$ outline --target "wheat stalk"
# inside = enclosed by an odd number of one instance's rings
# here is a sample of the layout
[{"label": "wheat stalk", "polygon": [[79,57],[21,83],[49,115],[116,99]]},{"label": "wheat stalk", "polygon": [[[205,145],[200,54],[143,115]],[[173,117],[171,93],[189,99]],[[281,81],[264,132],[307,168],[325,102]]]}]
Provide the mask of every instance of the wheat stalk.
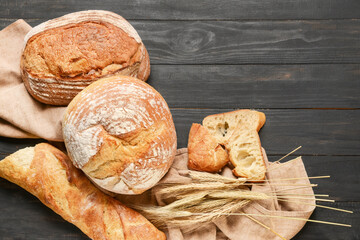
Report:
[{"label": "wheat stalk", "polygon": [[283,240],[288,240],[285,238],[274,230],[268,226],[264,224],[258,220],[252,217],[253,216],[246,215],[246,217],[247,217],[253,221],[257,223],[270,231],[279,237]]},{"label": "wheat stalk", "polygon": [[[186,184],[177,183],[167,184],[163,184],[158,188],[157,193],[168,199],[174,199],[176,200],[164,206],[141,206],[133,205],[132,207],[141,212],[159,228],[172,227],[177,227],[181,228],[185,231],[191,231],[194,226],[199,226],[199,222],[205,224],[225,215],[233,213],[239,210],[252,201],[268,199],[273,198],[264,193],[250,191],[248,188],[244,189],[246,179],[236,179],[224,177],[220,175],[194,171],[187,171],[187,173],[192,179],[192,183]],[[205,215],[200,215],[196,213],[202,213]]]},{"label": "wheat stalk", "polygon": [[[273,199],[275,198],[279,201],[284,201],[320,207],[350,213],[351,211],[319,205],[301,202],[292,201],[287,199],[298,199],[322,201],[335,201],[330,199],[320,199],[314,197],[328,197],[328,195],[320,194],[316,195],[306,194],[287,193],[287,191],[317,186],[317,184],[300,184],[280,182],[273,183],[276,181],[286,181],[304,179],[327,178],[331,176],[319,176],[300,178],[272,179],[271,184],[269,180],[260,181],[260,183],[246,183],[247,180],[242,178],[232,178],[224,177],[218,174],[214,174],[189,170],[179,173],[182,175],[186,175],[192,179],[192,182],[187,184],[179,183],[162,184],[157,187],[157,193],[167,200],[172,202],[164,206],[148,206],[132,205],[131,207],[139,211],[155,225],[162,229],[170,227],[180,228],[185,232],[192,231],[200,225],[204,225],[224,216],[245,216],[276,234],[281,238],[285,239],[271,228],[265,225],[251,216],[274,217],[336,225],[349,227],[351,225],[330,222],[290,217],[283,217],[267,215],[251,214],[242,213],[241,209],[252,201]],[[294,186],[291,188],[280,190],[269,193],[265,193],[250,191],[249,187],[255,185],[280,186]],[[284,158],[299,149],[299,147],[284,157]]]},{"label": "wheat stalk", "polygon": [[170,184],[168,187],[166,186],[158,190],[158,194],[171,195],[176,195],[185,194],[188,192],[198,191],[203,190],[216,190],[233,188],[239,185],[237,184],[228,184],[222,183],[210,182],[205,184],[203,183],[197,183],[183,184]]},{"label": "wheat stalk", "polygon": [[208,172],[193,171],[189,170],[189,175],[194,181],[203,182],[213,182],[232,183],[236,183],[241,184],[246,182],[248,180],[245,178],[231,178],[222,176],[218,174],[206,173]]},{"label": "wheat stalk", "polygon": [[300,149],[301,148],[303,147],[301,146],[300,146],[296,148],[287,154],[282,157],[276,161],[271,164],[275,164],[279,162],[289,156],[293,153]]},{"label": "wheat stalk", "polygon": [[251,191],[229,190],[231,191],[221,192],[213,192],[208,194],[209,197],[213,198],[224,199],[222,198],[229,199],[239,199],[258,200],[262,200],[271,198],[271,197],[264,193],[257,192]]},{"label": "wheat stalk", "polygon": [[[345,224],[333,222],[317,220],[302,218],[294,217],[280,216],[274,215],[256,214],[238,213],[231,213],[227,214],[223,214],[223,216],[254,216],[272,218],[278,218],[291,220],[295,220],[309,222],[320,223],[324,224],[340,226],[347,227],[353,227],[349,224]],[[208,213],[192,213],[195,215],[208,215]]]},{"label": "wheat stalk", "polygon": [[343,212],[350,213],[351,213],[352,215],[353,211],[339,208],[332,207],[316,204],[307,203],[299,201],[295,201],[284,199],[278,199],[278,201],[281,201],[293,203],[302,204],[312,206],[323,208],[329,209],[331,210]]}]

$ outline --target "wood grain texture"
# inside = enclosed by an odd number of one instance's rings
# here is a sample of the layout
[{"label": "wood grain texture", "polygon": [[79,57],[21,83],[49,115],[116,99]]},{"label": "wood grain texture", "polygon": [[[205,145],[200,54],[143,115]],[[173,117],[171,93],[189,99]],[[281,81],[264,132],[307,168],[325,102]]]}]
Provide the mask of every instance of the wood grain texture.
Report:
[{"label": "wood grain texture", "polygon": [[[266,114],[267,120],[265,125],[260,132],[261,141],[268,154],[273,155],[284,155],[299,146],[304,146],[296,153],[308,155],[360,155],[359,143],[360,141],[360,126],[357,121],[360,117],[360,111],[356,110],[323,110],[283,109],[265,110],[259,109]],[[192,123],[201,123],[203,118],[211,114],[219,113],[234,110],[232,109],[171,109],[175,124],[178,140],[178,148],[186,147],[190,128]],[[0,138],[0,154],[10,154],[21,148],[32,144],[32,140],[27,140],[4,138]],[[35,143],[42,140],[34,140]]]},{"label": "wood grain texture", "polygon": [[[179,147],[185,147],[191,123],[200,122],[206,115],[242,108],[255,108],[267,114],[267,122],[259,134],[271,161],[275,160],[300,145],[304,147],[293,156],[301,154],[309,176],[320,175],[332,175],[331,179],[320,179],[311,181],[320,184],[315,193],[328,193],[338,202],[330,206],[354,210],[354,214],[345,214],[317,208],[311,218],[352,224],[351,229],[312,223],[307,223],[294,240],[340,240],[360,240],[360,194],[358,173],[360,169],[360,127],[358,123],[360,115],[360,10],[360,0],[236,0],[192,1],[188,0],[150,1],[142,0],[130,1],[106,0],[102,1],[44,0],[1,0],[0,5],[0,30],[19,18],[24,18],[32,27],[42,22],[71,12],[89,9],[102,9],[116,12],[130,21],[142,37],[151,57],[152,71],[149,81],[164,97],[171,108],[177,129]],[[19,187],[0,178],[0,239],[12,240],[29,239],[79,240],[88,238],[75,227],[44,206],[34,197]],[[34,145],[45,140],[12,139],[0,137],[0,159],[21,148]]]},{"label": "wood grain texture", "polygon": [[40,139],[18,139],[14,138],[0,137],[0,155],[2,156],[6,156],[19,150],[23,148],[36,145],[38,143],[42,142],[46,142],[46,140]]},{"label": "wood grain texture", "polygon": [[171,22],[164,21],[160,22],[145,22],[137,21],[132,23],[139,33],[149,51],[150,57],[153,64],[267,64],[320,63],[358,63],[360,59],[360,20],[332,20],[330,21],[262,21],[256,22],[218,21],[184,22],[179,21]]},{"label": "wood grain texture", "polygon": [[[321,194],[329,194],[333,200],[342,202],[347,201],[358,201],[360,198],[360,194],[359,181],[358,176],[353,172],[360,172],[360,158],[357,156],[302,156],[303,161],[308,174],[308,176],[319,176],[330,175],[332,178],[318,179],[312,179],[311,182],[315,184],[319,184],[319,186],[313,189],[315,192]],[[5,180],[0,178],[0,202],[6,201],[6,191],[12,191],[19,190],[20,187]],[[282,157],[281,155],[268,155],[269,161],[275,161]],[[295,158],[297,154],[295,154],[283,160],[284,163]],[[21,197],[26,199],[25,196],[21,196]],[[23,191],[19,191],[20,194]]]},{"label": "wood grain texture", "polygon": [[195,1],[189,0],[170,0],[166,1],[158,0],[148,1],[144,0],[130,1],[125,1],[109,0],[101,1],[91,0],[86,2],[69,0],[62,1],[58,0],[53,1],[43,0],[2,0],[0,3],[0,16],[6,18],[40,18],[45,19],[57,17],[70,12],[92,9],[100,9],[113,11],[128,19],[190,20],[208,19],[226,20],[233,19],[300,19],[359,18],[360,14],[358,10],[360,7],[359,1],[355,0],[290,0],[286,1],[270,0],[265,1],[261,0],[229,0],[225,1],[219,0],[210,1],[202,0]]},{"label": "wood grain texture", "polygon": [[[271,64],[350,63],[360,63],[360,19],[352,20],[306,21],[188,21],[129,21],[138,32],[149,52],[151,64],[191,64],[195,65],[202,64]],[[14,21],[1,19],[0,26],[4,27]],[[36,26],[41,20],[35,20],[30,23]]]},{"label": "wood grain texture", "polygon": [[[295,110],[291,109],[263,110],[259,109],[266,114],[267,119],[265,125],[260,132],[260,137],[262,142],[262,146],[266,149],[268,154],[284,155],[299,146],[304,146],[296,153],[304,155],[360,155],[359,143],[360,141],[360,126],[357,121],[360,117],[360,111],[354,110]],[[171,109],[174,119],[178,137],[178,147],[186,147],[189,130],[192,123],[201,123],[203,118],[207,115],[229,111],[233,109]]]},{"label": "wood grain texture", "polygon": [[[301,156],[306,170],[309,177],[314,176],[331,176],[330,178],[318,179],[312,179],[311,182],[319,186],[314,188],[314,192],[320,194],[329,194],[331,199],[333,199],[337,202],[352,201],[359,201],[360,197],[359,178],[357,174],[353,174],[360,171],[360,156]],[[281,158],[283,156],[280,156],[268,155],[269,161],[275,161]],[[281,161],[284,163],[295,158],[299,154],[295,154],[290,156]],[[324,205],[323,201],[318,203]]]},{"label": "wood grain texture", "polygon": [[37,198],[16,185],[9,182],[1,178],[0,183],[0,211],[2,212],[0,220],[0,238],[12,240],[19,239],[72,239],[88,239],[78,228],[62,219],[61,217],[41,203]]},{"label": "wood grain texture", "polygon": [[[80,230],[64,220],[41,203],[36,198],[19,187],[0,178],[0,209],[2,213],[7,218],[0,218],[0,236],[7,237],[2,239],[12,240],[19,239],[50,239],[54,240],[77,239],[89,239],[82,234]],[[331,239],[353,239],[358,234],[357,227],[360,223],[360,202],[339,202],[326,205],[330,206],[353,210],[356,214],[349,214],[331,211],[324,209],[317,209],[310,219],[323,220],[351,224],[355,227],[348,229],[349,228],[336,227],[336,229],[332,226],[313,223],[308,223],[304,229],[298,235],[298,239],[312,239],[316,240]]]},{"label": "wood grain texture", "polygon": [[170,107],[176,108],[271,108],[360,108],[360,64],[354,64],[343,65],[341,64],[321,65],[204,65],[200,66],[188,65],[153,65],[151,75],[148,83],[154,87],[163,95]]},{"label": "wood grain texture", "polygon": [[352,225],[352,228],[348,228],[336,226],[326,225],[321,224],[317,223],[307,223],[304,227],[292,240],[338,240],[356,240],[360,239],[359,230],[358,226],[360,226],[360,213],[359,202],[336,202],[338,203],[328,204],[326,205],[346,209],[352,209],[354,212],[354,214],[343,213],[331,211],[324,209],[317,208],[310,218],[311,219],[329,221],[349,224]]}]

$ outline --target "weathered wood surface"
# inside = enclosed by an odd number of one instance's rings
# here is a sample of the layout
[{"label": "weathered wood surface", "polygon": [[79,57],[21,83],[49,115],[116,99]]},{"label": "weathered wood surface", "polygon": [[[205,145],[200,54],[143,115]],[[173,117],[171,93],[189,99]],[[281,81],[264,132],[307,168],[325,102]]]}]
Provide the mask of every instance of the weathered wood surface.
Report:
[{"label": "weathered wood surface", "polygon": [[[296,153],[307,155],[360,155],[360,150],[359,146],[360,138],[360,126],[358,122],[360,118],[360,111],[356,110],[311,110],[275,109],[273,110],[261,110],[267,115],[267,121],[260,133],[263,147],[267,150],[268,154],[284,155],[299,146],[304,146]],[[231,109],[172,109],[173,116],[177,132],[179,148],[187,146],[188,134],[192,123],[201,123],[202,119],[208,115],[233,110]],[[1,138],[0,151],[1,154],[8,154],[32,143],[31,140],[14,140],[5,138]]]},{"label": "weathered wood surface", "polygon": [[[54,240],[77,239],[89,239],[81,233],[81,231],[71,224],[65,221],[59,216],[39,202],[36,198],[19,187],[0,178],[0,199],[7,199],[0,202],[1,216],[7,217],[0,217],[0,236],[7,236],[2,239],[50,239]],[[347,209],[351,209],[355,211],[354,215],[322,209],[317,209],[311,218],[319,220],[324,220],[349,224],[353,224],[354,228],[345,228],[319,224],[315,223],[307,223],[305,227],[294,239],[328,240],[351,239],[358,239],[359,234],[357,226],[360,221],[360,202],[339,202],[332,204],[327,204],[330,206]]]},{"label": "weathered wood surface", "polygon": [[[297,64],[322,63],[360,63],[360,47],[359,43],[360,33],[360,20],[356,19],[349,20],[307,21],[130,21],[139,33],[143,40],[149,52],[152,64],[191,64],[195,65],[202,64]],[[14,20],[1,19],[2,26],[7,25]],[[29,22],[34,25],[39,24],[41,20]]]},{"label": "weathered wood surface", "polygon": [[[315,155],[360,155],[360,150],[359,146],[360,138],[360,127],[358,123],[360,116],[360,111],[354,110],[296,110],[291,109],[287,110],[262,110],[266,115],[267,121],[260,133],[263,147],[266,149],[268,154],[285,154],[299,146],[304,146],[299,150],[298,154]],[[188,134],[192,123],[200,123],[205,116],[226,111],[230,111],[230,109],[173,109],[172,111],[178,135],[178,143],[179,147],[186,147]]]},{"label": "weathered wood surface", "polygon": [[[360,197],[359,178],[356,173],[360,171],[360,156],[302,156],[303,162],[309,177],[314,176],[330,176],[330,178],[318,179],[312,179],[311,182],[319,186],[314,188],[314,192],[318,194],[329,194],[331,199],[342,202],[351,201],[359,202]],[[275,161],[281,158],[282,156],[268,155],[269,161]],[[293,154],[280,162],[287,162],[287,161],[295,158],[297,154]],[[319,202],[319,204],[323,204],[323,202]]]},{"label": "weathered wood surface", "polygon": [[324,225],[316,223],[307,223],[301,231],[297,234],[293,240],[343,240],[347,239],[350,240],[356,240],[360,239],[359,231],[360,215],[360,202],[338,202],[330,205],[339,208],[348,209],[352,209],[354,212],[354,214],[350,214],[330,211],[326,209],[317,208],[310,218],[311,219],[321,220],[337,222],[350,224],[354,227],[350,228],[338,227],[339,226]]},{"label": "weathered wood surface", "polygon": [[[360,239],[360,179],[358,175],[360,169],[360,78],[360,0],[264,0],[192,1],[187,0],[121,1],[113,0],[97,1],[1,0],[0,5],[0,29],[5,27],[19,18],[23,18],[32,26],[70,12],[88,9],[99,9],[110,10],[120,14],[129,20],[139,32],[149,52],[152,66],[151,76],[148,82],[162,94],[171,108],[177,130],[179,147],[186,147],[189,129],[193,122],[200,122],[206,115],[242,108],[253,108],[265,112],[268,121],[260,133],[261,139],[271,161],[276,160],[299,145],[304,147],[293,156],[302,155],[309,176],[322,175],[331,175],[331,179],[320,179],[311,181],[319,184],[314,192],[330,194],[337,202],[331,206],[354,210],[352,215],[318,208],[310,218],[352,224],[353,228],[336,227],[312,223],[308,223],[294,239],[299,240],[347,239],[352,240]],[[74,226],[66,222],[39,202],[35,197],[8,181],[0,179],[0,239],[12,240],[19,239],[89,239]],[[21,140],[0,137],[0,159],[21,148],[33,145],[44,140]]]},{"label": "weathered wood surface", "polygon": [[[315,193],[322,194],[329,194],[333,200],[344,202],[345,201],[359,201],[360,197],[359,179],[358,175],[353,173],[360,172],[360,163],[359,165],[360,158],[357,156],[302,156],[303,161],[308,174],[308,176],[325,176],[330,175],[330,178],[316,179],[311,180],[312,183],[320,185],[314,188]],[[14,190],[19,188],[18,186],[0,178],[0,199],[5,199],[6,193],[1,188],[12,189]],[[268,157],[270,161],[276,161],[283,155],[269,155]],[[295,154],[283,160],[285,162],[295,158],[297,154]],[[4,159],[2,155],[0,155],[0,160]]]},{"label": "weathered wood surface", "polygon": [[285,1],[273,0],[244,0],[240,1],[236,0],[215,0],[211,1],[201,0],[167,0],[169,1],[155,0],[150,1],[146,0],[128,1],[108,0],[100,1],[96,0],[82,1],[66,0],[62,1],[58,0],[51,1],[45,0],[2,0],[0,3],[0,16],[4,18],[34,18],[45,19],[58,17],[71,12],[92,9],[100,9],[113,11],[128,19],[171,20],[207,20],[211,19],[222,20],[261,19],[344,19],[360,18],[360,14],[359,10],[360,4],[359,0],[289,0]]},{"label": "weathered wood surface", "polygon": [[360,63],[360,47],[359,43],[360,31],[360,20],[355,20],[304,21],[198,21],[194,22],[190,21],[133,22],[134,26],[138,31],[149,51],[153,63],[158,64],[274,64],[284,63],[288,64],[301,63]]},{"label": "weathered wood surface", "polygon": [[157,89],[164,97],[171,108],[215,108],[219,109],[234,108],[265,108],[269,109],[280,108],[360,108],[360,99],[359,95],[360,83],[360,64],[320,64],[316,65],[203,65],[199,66],[189,65],[153,65],[149,83]]}]

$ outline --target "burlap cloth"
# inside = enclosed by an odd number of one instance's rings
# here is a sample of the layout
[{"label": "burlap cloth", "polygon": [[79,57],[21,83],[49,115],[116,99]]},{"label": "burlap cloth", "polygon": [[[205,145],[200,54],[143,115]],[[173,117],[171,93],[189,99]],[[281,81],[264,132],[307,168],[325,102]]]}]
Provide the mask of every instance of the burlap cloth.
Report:
[{"label": "burlap cloth", "polygon": [[[265,151],[263,152],[268,169],[266,176],[267,182],[263,185],[253,185],[252,191],[271,193],[277,192],[289,194],[288,201],[280,201],[276,198],[269,200],[256,201],[251,203],[242,209],[243,213],[254,214],[269,215],[274,216],[303,218],[308,219],[314,210],[315,200],[301,200],[293,199],[291,194],[308,195],[313,195],[314,193],[311,187],[301,188],[296,186],[310,184],[301,157],[296,158],[285,163],[269,163]],[[278,240],[282,239],[269,230],[245,216],[226,216],[218,219],[206,226],[199,226],[197,231],[189,233],[184,233],[179,229],[171,229],[165,232],[169,240],[221,240],[225,239],[238,240]],[[258,216],[251,216],[272,229],[286,239],[290,239],[296,235],[302,228],[306,222],[297,220],[291,220],[284,218],[273,218]],[[176,158],[170,170],[160,183],[188,183],[192,180],[186,176],[188,156],[186,147],[177,150]],[[156,193],[160,188],[156,187],[141,195],[133,196],[118,196],[117,198],[125,203],[138,204],[157,204],[164,205],[161,196]],[[221,174],[228,177],[234,177],[230,168],[225,167]],[[276,181],[282,178],[301,178],[287,181]],[[291,188],[299,188],[292,190],[286,190]],[[282,184],[289,186],[280,186]],[[306,204],[298,203],[299,201]],[[272,184],[279,184],[275,186]]]},{"label": "burlap cloth", "polygon": [[63,141],[61,129],[61,120],[66,107],[59,107],[43,104],[34,99],[28,93],[22,81],[20,74],[20,61],[21,51],[23,47],[25,35],[32,27],[22,20],[18,20],[7,27],[0,32],[0,122],[0,136],[19,138],[43,138],[52,141]]},{"label": "burlap cloth", "polygon": [[[37,101],[30,96],[22,83],[19,65],[24,36],[31,28],[24,20],[18,20],[0,32],[0,135],[5,137],[22,138],[42,138],[53,141],[62,141],[61,121],[65,107],[59,107],[43,104]],[[230,216],[221,218],[206,226],[199,226],[197,231],[185,234],[179,229],[171,229],[165,232],[170,240],[196,240],[201,239],[212,240],[219,239],[272,240],[281,239],[269,230],[245,216]],[[276,199],[270,200],[253,202],[241,210],[246,213],[288,217],[309,218],[314,209],[315,200],[301,200],[308,205],[291,202],[280,201]],[[275,179],[284,178],[305,178],[307,174],[302,161],[300,157],[286,163],[268,167],[267,179],[271,182]],[[297,234],[304,225],[305,221],[252,216],[257,220],[269,227],[287,239],[291,238]],[[163,178],[161,182],[175,182],[186,183],[191,180],[184,175],[187,169],[187,149],[179,149],[175,161],[167,175]],[[118,196],[124,203],[163,204],[162,199],[156,193],[156,188],[137,196]],[[292,188],[288,186],[271,186],[267,184],[262,186],[253,186],[252,190],[267,193]],[[311,187],[283,192],[293,194],[314,194]],[[308,179],[286,181],[290,184],[310,184]],[[225,168],[221,174],[234,177],[229,168]]]}]

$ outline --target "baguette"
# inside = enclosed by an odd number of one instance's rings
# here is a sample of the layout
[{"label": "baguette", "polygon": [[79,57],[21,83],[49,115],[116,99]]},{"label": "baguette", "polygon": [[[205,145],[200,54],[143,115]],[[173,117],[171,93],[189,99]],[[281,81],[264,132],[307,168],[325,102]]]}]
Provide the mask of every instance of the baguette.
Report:
[{"label": "baguette", "polygon": [[139,213],[125,206],[117,200],[105,194],[95,187],[86,177],[82,172],[74,167],[68,157],[62,152],[56,148],[46,143],[42,143],[32,147],[22,149],[0,161],[0,177],[4,178],[20,186],[35,196],[44,204],[69,222],[75,225],[89,237],[95,240],[105,240],[122,239],[126,240],[151,239],[166,239],[165,234],[160,231]]}]

